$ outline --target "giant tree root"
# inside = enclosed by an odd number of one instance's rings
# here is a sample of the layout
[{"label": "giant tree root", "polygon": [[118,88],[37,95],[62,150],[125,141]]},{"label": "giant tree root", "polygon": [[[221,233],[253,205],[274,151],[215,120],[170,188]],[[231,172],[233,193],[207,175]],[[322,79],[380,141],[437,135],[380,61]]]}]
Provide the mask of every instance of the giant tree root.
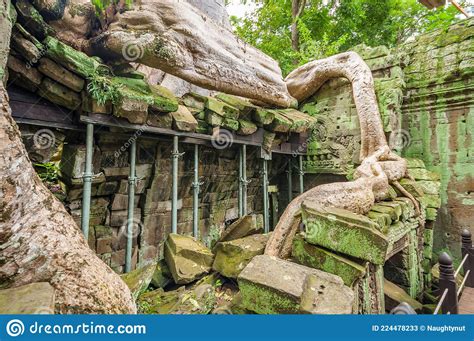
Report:
[{"label": "giant tree root", "polygon": [[[303,201],[315,201],[319,206],[342,208],[358,214],[366,214],[376,201],[385,199],[388,195],[389,183],[397,184],[399,179],[407,175],[407,165],[404,159],[391,152],[386,140],[376,98],[371,70],[355,52],[347,52],[321,60],[316,60],[306,64],[290,73],[286,79],[289,93],[301,102],[312,95],[327,81],[332,78],[345,77],[351,82],[354,100],[358,114],[361,132],[361,145],[360,156],[361,164],[354,173],[355,180],[350,182],[341,182],[322,185],[311,189],[294,199],[286,208],[272,234],[265,250],[265,254],[281,257],[286,257],[294,235],[295,214],[300,211]],[[418,213],[420,208],[415,204]]]},{"label": "giant tree root", "polygon": [[19,130],[12,118],[5,89],[0,82],[0,257],[0,287],[15,287],[34,282],[49,282],[56,290],[56,313],[100,313],[104,314],[135,313],[136,309],[129,290],[125,283],[106,264],[101,261],[89,247],[80,230],[64,207],[42,183],[33,168],[21,139]]}]

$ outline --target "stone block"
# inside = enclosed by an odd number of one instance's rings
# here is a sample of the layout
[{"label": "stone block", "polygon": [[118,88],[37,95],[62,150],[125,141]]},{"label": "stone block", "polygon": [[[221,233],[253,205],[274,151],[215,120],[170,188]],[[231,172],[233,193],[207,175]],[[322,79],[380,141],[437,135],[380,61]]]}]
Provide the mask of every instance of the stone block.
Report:
[{"label": "stone block", "polygon": [[269,235],[255,234],[246,237],[225,242],[218,242],[213,250],[216,255],[213,264],[213,269],[226,277],[236,278],[249,262],[257,255],[263,254]]},{"label": "stone block", "polygon": [[404,178],[399,181],[401,186],[412,195],[416,198],[421,198],[424,194],[424,193],[420,186],[418,186],[417,182],[409,179]]},{"label": "stone block", "polygon": [[133,124],[145,124],[147,120],[148,110],[148,103],[139,99],[124,97],[119,104],[114,105],[114,115],[118,117],[122,117],[126,119]]},{"label": "stone block", "polygon": [[211,97],[207,97],[205,104],[205,108],[223,117],[233,119],[238,119],[239,115],[239,110],[236,108],[223,102]]},{"label": "stone block", "polygon": [[[128,195],[124,194],[118,194],[118,193],[114,195],[112,202],[111,209],[112,211],[119,210],[123,210],[128,209]],[[135,195],[134,198],[134,208],[138,207],[140,196],[141,195]]]},{"label": "stone block", "polygon": [[45,75],[59,83],[76,92],[80,92],[84,88],[85,80],[61,66],[54,62],[48,58],[41,58],[39,62],[38,70]]},{"label": "stone block", "polygon": [[[146,189],[147,181],[146,179],[142,179],[137,181],[135,187],[135,192],[136,194],[140,194],[144,193],[145,189]],[[120,180],[120,181],[118,190],[115,192],[122,194],[128,194],[128,187],[129,185],[128,180],[122,180],[124,179]]]},{"label": "stone block", "polygon": [[271,124],[270,124],[264,127],[269,130],[274,132],[285,133],[289,132],[292,125],[293,124],[291,120],[286,117],[279,112],[275,110],[273,113],[274,118]]},{"label": "stone block", "polygon": [[238,277],[239,288],[242,296],[241,307],[253,311],[259,314],[295,314],[299,313],[322,314],[351,314],[354,297],[353,291],[345,285],[340,277],[277,258],[264,255],[254,257]]},{"label": "stone block", "polygon": [[195,93],[191,93],[184,94],[181,98],[184,104],[188,107],[194,108],[203,111],[205,108],[206,97]]},{"label": "stone block", "polygon": [[173,123],[173,117],[171,113],[163,113],[149,112],[147,119],[147,124],[151,126],[156,127],[168,129],[172,129]]},{"label": "stone block", "polygon": [[433,208],[429,207],[425,209],[426,215],[426,220],[429,221],[435,221],[437,217],[438,211],[438,209],[437,208]]},{"label": "stone block", "polygon": [[164,260],[160,260],[157,264],[151,280],[151,285],[156,288],[163,288],[169,284],[172,280],[172,276],[170,271],[165,261]]},{"label": "stone block", "polygon": [[35,92],[40,85],[43,77],[40,72],[36,69],[32,67],[27,67],[24,62],[9,54],[7,65],[9,70],[9,77],[8,82],[19,86],[31,92]]},{"label": "stone block", "polygon": [[366,267],[364,261],[359,261],[358,263],[354,261],[311,244],[307,243],[301,235],[296,235],[293,242],[292,255],[299,264],[327,272],[341,277],[345,285],[352,287],[356,281],[366,274]]},{"label": "stone block", "polygon": [[13,34],[11,37],[11,47],[15,50],[30,63],[33,64],[38,61],[41,56],[41,52],[35,44],[21,35],[19,34]]},{"label": "stone block", "polygon": [[118,186],[118,182],[114,181],[109,181],[100,184],[97,186],[97,190],[95,195],[100,196],[108,196],[114,194],[117,190]]},{"label": "stone block", "polygon": [[[110,226],[115,227],[125,226],[127,222],[128,218],[128,211],[126,210],[123,210],[119,211],[111,211],[110,218]],[[134,221],[140,221],[141,217],[141,210],[136,208],[134,210]]]},{"label": "stone block", "polygon": [[104,104],[99,104],[87,91],[83,91],[81,92],[82,104],[82,110],[85,112],[91,113],[106,114],[111,114],[113,106],[111,102],[108,102]]},{"label": "stone block", "polygon": [[157,265],[156,262],[137,269],[121,276],[121,279],[126,283],[130,290],[133,298],[135,301],[143,293],[144,293],[150,284]]},{"label": "stone block", "polygon": [[253,120],[258,123],[262,126],[271,124],[274,119],[274,111],[273,111],[266,109],[261,108],[257,108],[253,115]]},{"label": "stone block", "polygon": [[441,205],[441,199],[439,195],[424,195],[423,197],[419,198],[420,202],[425,205],[425,207],[438,209]]},{"label": "stone block", "polygon": [[392,222],[394,222],[398,221],[400,217],[402,212],[401,207],[397,207],[400,208],[397,210],[393,207],[387,206],[380,203],[376,204],[371,207],[371,211],[382,213],[389,215]]},{"label": "stone block", "polygon": [[241,238],[254,234],[263,232],[263,216],[260,214],[251,214],[242,217],[227,227],[222,234],[219,241],[223,242]]},{"label": "stone block", "polygon": [[384,264],[389,244],[387,239],[379,230],[379,226],[367,217],[353,213],[344,209],[328,208],[323,208],[310,202],[304,202],[302,206],[302,216],[306,231],[305,240],[312,244],[322,246],[330,250],[338,252],[369,261],[375,264]]},{"label": "stone block", "polygon": [[201,277],[210,271],[214,258],[213,253],[201,243],[195,240],[191,237],[175,234],[170,234],[165,244],[165,260],[169,268],[173,278],[176,284],[187,284]]},{"label": "stone block", "polygon": [[0,290],[0,314],[54,314],[55,308],[55,290],[48,282],[38,282],[8,289]]},{"label": "stone block", "polygon": [[81,98],[79,94],[60,84],[46,77],[42,81],[39,87],[38,92],[39,95],[53,103],[71,110],[77,109],[81,104]]},{"label": "stone block", "polygon": [[258,128],[253,122],[246,120],[239,120],[238,123],[239,123],[239,127],[237,131],[237,134],[242,135],[250,135],[254,134],[257,130]]},{"label": "stone block", "polygon": [[385,300],[385,307],[388,312],[403,302],[407,303],[418,313],[422,313],[423,306],[421,303],[414,299],[408,294],[400,287],[393,283],[385,279],[383,287]]},{"label": "stone block", "polygon": [[438,181],[440,180],[440,178],[438,174],[422,168],[411,168],[413,169],[408,169],[408,174],[414,178],[416,180]]},{"label": "stone block", "polygon": [[90,57],[83,53],[69,46],[50,36],[48,36],[43,42],[47,51],[46,56],[58,63],[67,69],[85,78],[98,73],[103,75],[110,73],[109,69],[95,58]]},{"label": "stone block", "polygon": [[173,125],[174,129],[181,131],[190,132],[195,132],[198,122],[191,113],[185,106],[180,105],[177,111],[171,113],[173,120]]}]

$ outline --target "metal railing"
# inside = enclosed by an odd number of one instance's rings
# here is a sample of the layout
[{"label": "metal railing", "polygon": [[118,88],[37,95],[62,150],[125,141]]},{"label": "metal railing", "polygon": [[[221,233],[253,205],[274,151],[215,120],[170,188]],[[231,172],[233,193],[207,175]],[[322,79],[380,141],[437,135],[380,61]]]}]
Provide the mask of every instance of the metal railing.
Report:
[{"label": "metal railing", "polygon": [[[461,243],[462,261],[456,270],[454,270],[452,258],[445,252],[441,253],[439,257],[439,291],[440,297],[437,305],[433,314],[443,313],[441,314],[458,314],[459,300],[465,287],[474,288],[474,248],[472,244],[472,236],[470,230],[464,229],[461,233]],[[389,313],[394,314],[416,314],[412,307],[403,301]],[[463,269],[464,277],[458,288],[456,277],[460,274],[462,268]]]}]

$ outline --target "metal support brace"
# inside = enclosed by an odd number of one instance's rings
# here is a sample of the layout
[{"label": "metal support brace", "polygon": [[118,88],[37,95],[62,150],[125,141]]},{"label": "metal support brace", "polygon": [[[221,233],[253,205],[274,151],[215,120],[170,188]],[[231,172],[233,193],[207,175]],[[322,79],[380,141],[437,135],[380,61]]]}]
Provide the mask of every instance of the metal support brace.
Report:
[{"label": "metal support brace", "polygon": [[269,232],[269,207],[268,188],[269,183],[268,180],[268,169],[267,160],[263,158],[263,205],[264,227],[264,232],[267,233]]},{"label": "metal support brace", "polygon": [[243,205],[242,214],[243,216],[247,214],[247,188],[250,181],[247,180],[246,165],[246,145],[242,145],[242,179],[241,177],[242,185],[242,207]]},{"label": "metal support brace", "polygon": [[299,180],[300,194],[304,193],[304,173],[305,175],[303,168],[303,156],[301,155],[299,155]]},{"label": "metal support brace", "polygon": [[293,194],[292,175],[292,159],[290,158],[288,162],[288,171],[287,169],[288,177],[288,202],[291,202],[293,198]]},{"label": "metal support brace", "polygon": [[194,147],[194,180],[192,184],[193,190],[193,236],[197,239],[199,236],[199,228],[198,230],[199,222],[199,198],[200,186],[204,183],[199,180],[199,146],[196,144]]},{"label": "metal support brace", "polygon": [[239,150],[239,173],[238,177],[239,181],[238,186],[238,207],[239,217],[241,217],[244,215],[243,212],[243,161],[243,151],[241,147]]},{"label": "metal support brace", "polygon": [[134,207],[135,187],[137,179],[136,174],[136,140],[132,138],[131,143],[129,154],[130,158],[130,165],[128,181],[128,207],[127,226],[127,230],[126,234],[127,238],[126,250],[125,269],[126,274],[131,271],[132,251],[133,238],[135,234],[133,230],[135,225],[134,220]]},{"label": "metal support brace", "polygon": [[177,213],[178,191],[178,160],[184,153],[179,153],[179,143],[178,136],[173,136],[173,140],[172,163],[172,218],[171,224],[172,226],[172,233],[177,233]]},{"label": "metal support brace", "polygon": [[89,230],[90,205],[91,203],[91,188],[93,175],[92,170],[93,148],[93,135],[94,127],[92,123],[88,123],[86,133],[86,156],[85,169],[83,175],[83,197],[82,202],[81,225],[82,231],[87,241],[88,240]]}]

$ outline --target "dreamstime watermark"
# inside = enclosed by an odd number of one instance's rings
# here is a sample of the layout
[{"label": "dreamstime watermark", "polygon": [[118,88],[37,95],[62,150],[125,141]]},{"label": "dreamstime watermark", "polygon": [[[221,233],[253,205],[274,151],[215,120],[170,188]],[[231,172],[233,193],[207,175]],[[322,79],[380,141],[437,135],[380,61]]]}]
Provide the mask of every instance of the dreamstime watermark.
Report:
[{"label": "dreamstime watermark", "polygon": [[58,323],[54,324],[44,324],[36,322],[30,324],[27,329],[20,319],[11,319],[6,326],[6,331],[9,336],[14,337],[22,336],[25,332],[33,335],[36,334],[52,334],[61,335],[82,334],[86,335],[91,334],[97,334],[101,335],[105,334],[140,335],[147,334],[146,325],[136,324],[121,324],[117,325],[109,324],[95,324],[94,322],[70,324],[62,324]]},{"label": "dreamstime watermark", "polygon": [[143,57],[144,53],[144,49],[142,45],[133,40],[131,40],[126,42],[122,48],[122,55],[124,59],[130,62],[133,62]]},{"label": "dreamstime watermark", "polygon": [[43,46],[39,52],[38,56],[26,62],[26,68],[29,69],[33,67],[39,60],[47,54],[48,48]]},{"label": "dreamstime watermark", "polygon": [[16,337],[21,335],[24,333],[25,329],[25,327],[22,321],[17,319],[13,319],[8,322],[6,326],[6,331],[8,335],[12,337]]},{"label": "dreamstime watermark", "polygon": [[229,130],[223,129],[218,129],[213,133],[211,141],[212,146],[216,149],[225,149],[231,147],[234,141],[234,139],[233,135]]},{"label": "dreamstime watermark", "polygon": [[134,134],[117,150],[116,150],[114,154],[115,158],[119,158],[122,154],[123,153],[127,151],[133,142],[137,142],[135,141],[142,135],[146,128],[148,128],[148,124],[143,124],[145,125],[141,126],[139,130],[136,130]]},{"label": "dreamstime watermark", "polygon": [[36,131],[34,135],[33,136],[33,141],[35,148],[41,150],[45,149],[50,148],[54,145],[56,140],[55,135],[53,131],[49,129],[41,129],[37,131]]},{"label": "dreamstime watermark", "polygon": [[409,147],[411,143],[411,137],[409,132],[405,130],[401,129],[390,132],[389,144],[390,148],[396,150],[400,151],[407,147]]},{"label": "dreamstime watermark", "polygon": [[[143,227],[143,223],[139,217],[135,217],[132,219],[127,219],[127,221],[120,227],[119,232],[119,236],[124,236],[128,239],[129,238],[133,239],[139,236]],[[131,231],[128,230],[128,226],[130,222],[131,227]]]}]

